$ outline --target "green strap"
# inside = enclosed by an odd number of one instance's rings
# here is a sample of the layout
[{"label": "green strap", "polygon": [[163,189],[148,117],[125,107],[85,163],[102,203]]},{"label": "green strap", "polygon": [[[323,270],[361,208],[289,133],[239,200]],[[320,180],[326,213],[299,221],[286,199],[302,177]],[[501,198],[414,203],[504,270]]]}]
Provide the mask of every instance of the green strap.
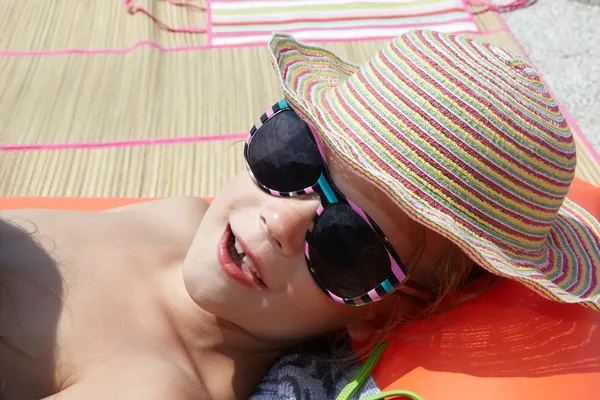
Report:
[{"label": "green strap", "polygon": [[380,400],[385,399],[388,397],[392,397],[405,398],[413,400],[424,400],[420,396],[413,392],[405,390],[392,390],[388,391],[364,398],[361,400]]},{"label": "green strap", "polygon": [[[385,348],[388,344],[387,342],[383,342],[375,348],[375,349],[369,356],[367,360],[354,377],[344,388],[339,394],[336,400],[349,400],[356,391],[363,385],[370,375],[374,367],[378,361]],[[391,390],[393,391],[382,392],[372,396],[362,399],[365,400],[381,400],[391,396],[394,397],[403,397],[414,400],[424,400],[419,396],[413,392],[402,390]]]}]

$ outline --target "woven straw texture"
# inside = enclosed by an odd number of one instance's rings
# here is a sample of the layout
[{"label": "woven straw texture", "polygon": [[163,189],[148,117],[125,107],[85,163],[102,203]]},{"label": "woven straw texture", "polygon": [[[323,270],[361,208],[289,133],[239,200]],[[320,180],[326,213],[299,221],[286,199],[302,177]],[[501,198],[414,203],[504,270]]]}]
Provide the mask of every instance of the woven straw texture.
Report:
[{"label": "woven straw texture", "polygon": [[[213,34],[210,22],[210,4],[195,0],[191,4],[209,8],[209,12],[174,5],[165,0],[136,0],[136,4],[144,7],[171,27],[208,27],[208,33],[168,32],[139,11],[131,15],[120,0],[53,1],[33,0],[3,0],[0,9],[0,23],[3,33],[0,37],[0,139],[5,150],[0,156],[0,196],[82,196],[157,197],[186,194],[211,196],[242,167],[243,136],[262,113],[283,95],[269,61],[266,45],[217,46],[217,29]],[[467,33],[471,37],[520,51],[498,14],[486,12],[469,18],[480,32]],[[358,63],[368,60],[388,39],[326,41],[322,44],[345,59]],[[578,177],[600,186],[600,168],[578,138]],[[460,0],[447,3],[463,5]]]}]

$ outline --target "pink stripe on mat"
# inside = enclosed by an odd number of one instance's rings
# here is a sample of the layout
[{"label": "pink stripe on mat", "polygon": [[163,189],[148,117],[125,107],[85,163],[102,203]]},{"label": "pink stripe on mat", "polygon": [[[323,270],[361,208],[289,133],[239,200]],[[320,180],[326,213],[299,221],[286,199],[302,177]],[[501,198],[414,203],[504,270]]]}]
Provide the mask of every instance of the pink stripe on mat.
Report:
[{"label": "pink stripe on mat", "polygon": [[[568,112],[564,106],[558,101],[558,97],[554,94],[543,78],[542,74],[540,74],[540,78],[550,92],[553,96],[565,118],[569,124],[581,140],[588,151],[591,155],[594,160],[600,165],[600,157],[585,135],[583,133],[573,118]],[[529,57],[523,46],[510,29],[507,24],[503,17],[498,13],[498,17],[503,25],[503,29],[511,36],[520,49],[523,54]]]},{"label": "pink stripe on mat", "polygon": [[207,15],[206,16],[207,39],[208,46],[212,46],[212,39],[213,35],[212,28],[212,11],[211,2],[214,0],[205,0],[206,10]]},{"label": "pink stripe on mat", "polygon": [[[127,48],[119,49],[70,49],[56,50],[34,51],[14,51],[0,50],[0,56],[23,57],[55,56],[76,55],[108,55],[127,54],[132,52],[141,47],[151,47],[161,52],[169,53],[174,52],[197,51],[201,50],[227,48],[238,48],[262,46],[266,46],[267,41],[253,42],[247,43],[207,45],[199,45],[176,47],[164,47],[153,41],[140,41]],[[377,37],[359,38],[321,39],[305,40],[306,43],[325,43],[348,42],[356,42],[386,40],[390,40],[391,36],[375,36]],[[498,29],[496,30],[483,32],[487,34],[502,33],[507,31],[504,29]],[[459,34],[473,34],[473,31],[461,31],[452,33]]]},{"label": "pink stripe on mat", "polygon": [[[399,24],[395,25],[375,24],[361,24],[359,29],[370,29],[393,28],[404,28],[409,29],[414,28],[433,29],[437,26],[449,25],[462,22],[472,22],[472,19],[468,18],[457,18],[452,20],[440,22],[421,23]],[[261,29],[261,30],[240,31],[216,33],[215,36],[220,37],[256,36],[269,34],[273,31]],[[337,31],[340,30],[348,30],[349,26],[341,26],[339,27],[315,28],[314,27],[302,28],[282,29],[287,33],[293,34],[299,32],[319,30]],[[479,25],[475,23],[479,33],[480,32]]]},{"label": "pink stripe on mat", "polygon": [[474,23],[477,27],[480,33],[481,32],[482,32],[480,24],[477,21],[473,13],[473,12],[470,8],[469,0],[461,0],[461,2],[465,11],[466,11],[470,18],[472,23]]},{"label": "pink stripe on mat", "polygon": [[10,152],[27,151],[56,150],[98,149],[107,148],[158,145],[205,142],[214,141],[239,140],[245,140],[247,136],[246,132],[238,134],[233,134],[206,136],[182,137],[176,138],[154,139],[148,139],[130,140],[106,142],[72,143],[46,144],[31,144],[9,145],[0,145],[0,151]]}]

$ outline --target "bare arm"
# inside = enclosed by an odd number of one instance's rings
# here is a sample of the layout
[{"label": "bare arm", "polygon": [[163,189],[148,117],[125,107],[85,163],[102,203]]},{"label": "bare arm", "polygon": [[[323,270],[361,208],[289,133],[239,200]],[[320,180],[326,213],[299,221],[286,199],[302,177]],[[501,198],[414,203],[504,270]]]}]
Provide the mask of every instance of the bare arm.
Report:
[{"label": "bare arm", "polygon": [[78,400],[82,399],[91,400],[104,400],[108,399],[115,400],[143,399],[150,400],[162,400],[166,399],[179,400],[209,400],[208,396],[193,397],[188,393],[183,390],[170,387],[159,382],[147,382],[147,384],[125,384],[108,380],[103,383],[87,383],[83,382],[75,384],[60,392],[40,400]]},{"label": "bare arm", "polygon": [[112,362],[104,363],[84,370],[80,370],[64,380],[60,392],[40,400],[131,400],[135,399],[154,400],[211,400],[211,397],[202,382],[194,375],[189,373],[166,361],[149,357],[123,357]]},{"label": "bare arm", "polygon": [[129,400],[134,399],[157,400],[211,400],[208,392],[202,387],[196,384],[192,385],[180,377],[170,380],[168,372],[165,376],[140,377],[126,380],[120,379],[115,379],[114,375],[105,379],[101,376],[96,375],[87,381],[85,380],[76,383],[55,394],[41,400],[114,400]]}]

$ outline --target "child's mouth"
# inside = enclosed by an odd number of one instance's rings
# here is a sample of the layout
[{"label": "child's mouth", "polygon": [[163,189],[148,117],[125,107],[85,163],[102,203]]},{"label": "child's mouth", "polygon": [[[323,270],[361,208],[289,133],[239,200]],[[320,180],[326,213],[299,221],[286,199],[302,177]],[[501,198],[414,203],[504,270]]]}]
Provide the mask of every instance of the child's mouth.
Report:
[{"label": "child's mouth", "polygon": [[245,250],[242,245],[231,231],[228,240],[227,245],[230,257],[237,267],[241,269],[243,273],[259,285],[265,287],[265,283],[263,282],[250,257],[246,254]]}]

